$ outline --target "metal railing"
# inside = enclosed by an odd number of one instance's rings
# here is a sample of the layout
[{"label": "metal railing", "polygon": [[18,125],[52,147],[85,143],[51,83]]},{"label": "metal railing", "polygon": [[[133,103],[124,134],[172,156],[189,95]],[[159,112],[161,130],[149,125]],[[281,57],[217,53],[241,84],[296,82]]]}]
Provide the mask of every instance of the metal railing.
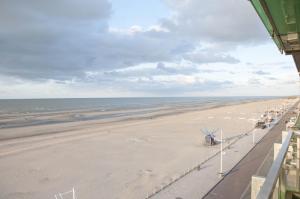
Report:
[{"label": "metal railing", "polygon": [[283,143],[282,144],[281,148],[269,171],[265,179],[265,181],[260,190],[256,198],[259,199],[266,199],[270,198],[273,194],[274,190],[280,174],[282,166],[286,156],[290,143],[293,133],[294,132],[288,132],[288,133]]}]

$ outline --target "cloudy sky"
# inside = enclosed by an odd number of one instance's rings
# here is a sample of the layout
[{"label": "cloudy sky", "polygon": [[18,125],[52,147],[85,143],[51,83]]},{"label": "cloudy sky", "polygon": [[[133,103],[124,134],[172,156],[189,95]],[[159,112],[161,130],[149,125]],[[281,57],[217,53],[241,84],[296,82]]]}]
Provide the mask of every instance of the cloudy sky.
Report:
[{"label": "cloudy sky", "polygon": [[299,79],[291,56],[281,55],[260,21],[249,1],[243,0],[212,0],[208,2],[203,0],[153,0],[149,1],[133,0],[25,0],[0,0],[0,98],[37,98],[60,97],[110,97],[151,96],[210,96],[275,95],[292,95],[299,94]]}]

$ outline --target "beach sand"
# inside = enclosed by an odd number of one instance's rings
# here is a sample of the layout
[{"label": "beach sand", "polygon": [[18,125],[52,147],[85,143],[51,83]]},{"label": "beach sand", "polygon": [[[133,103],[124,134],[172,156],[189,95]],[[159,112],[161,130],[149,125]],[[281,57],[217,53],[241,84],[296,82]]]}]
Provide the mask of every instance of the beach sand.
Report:
[{"label": "beach sand", "polygon": [[[229,138],[244,134],[252,130],[256,119],[268,109],[279,107],[283,104],[292,106],[298,99],[274,99],[227,106],[197,111],[191,111],[158,117],[147,117],[143,119],[119,121],[101,122],[97,120],[6,128],[0,129],[0,198],[11,199],[20,199],[24,198],[37,199],[54,198],[54,194],[75,188],[78,199],[86,198],[91,199],[105,198],[110,199],[134,199],[145,198],[156,189],[168,183],[190,168],[204,161],[219,150],[219,145],[212,147],[203,146],[202,128],[223,128],[224,138]],[[202,182],[210,182],[210,178],[205,178]],[[241,153],[240,158],[246,153]],[[217,137],[221,137],[218,132]]]}]

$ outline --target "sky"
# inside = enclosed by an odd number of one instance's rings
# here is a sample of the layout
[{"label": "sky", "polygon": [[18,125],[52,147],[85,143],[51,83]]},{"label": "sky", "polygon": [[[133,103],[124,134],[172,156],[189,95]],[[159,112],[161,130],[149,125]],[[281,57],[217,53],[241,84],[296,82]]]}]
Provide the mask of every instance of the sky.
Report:
[{"label": "sky", "polygon": [[0,98],[6,99],[15,98],[127,97],[196,96],[266,96],[299,95],[299,78],[292,57],[280,54],[249,1],[233,0],[222,1],[218,0],[153,0],[149,1],[133,0],[58,0],[45,1],[34,0],[0,0]]}]

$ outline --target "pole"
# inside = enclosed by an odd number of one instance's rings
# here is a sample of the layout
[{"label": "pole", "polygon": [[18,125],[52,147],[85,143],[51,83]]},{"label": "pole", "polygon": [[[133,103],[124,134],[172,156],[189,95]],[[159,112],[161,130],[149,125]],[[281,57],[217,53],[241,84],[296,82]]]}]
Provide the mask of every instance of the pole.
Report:
[{"label": "pole", "polygon": [[75,192],[75,190],[73,186],[72,193],[72,198],[75,199],[76,199]]}]

